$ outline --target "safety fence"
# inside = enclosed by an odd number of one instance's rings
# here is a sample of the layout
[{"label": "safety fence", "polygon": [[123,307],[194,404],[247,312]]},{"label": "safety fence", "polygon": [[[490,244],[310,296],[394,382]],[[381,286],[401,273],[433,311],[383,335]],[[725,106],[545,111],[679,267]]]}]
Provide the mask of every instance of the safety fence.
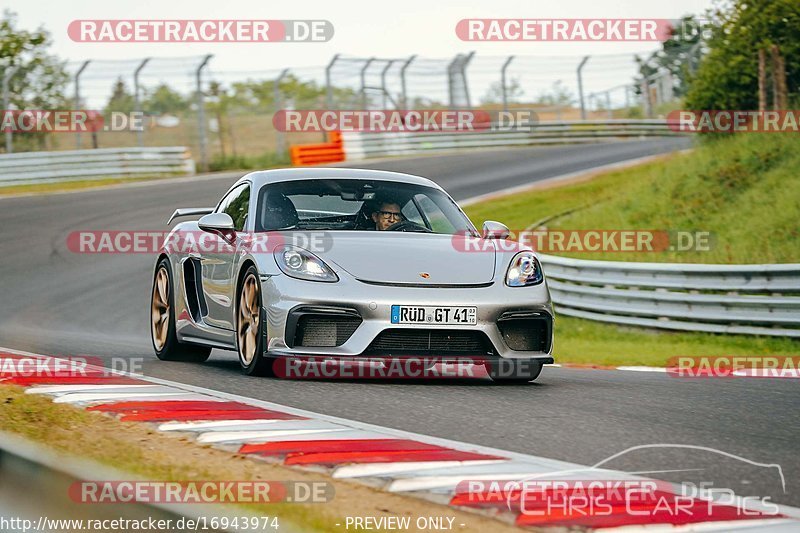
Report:
[{"label": "safety fence", "polygon": [[605,322],[662,329],[737,334],[800,337],[800,264],[728,265],[643,263],[588,260],[539,255],[558,314]]},{"label": "safety fence", "polygon": [[555,121],[541,122],[525,130],[506,130],[494,127],[486,131],[430,132],[343,132],[344,149],[347,161],[389,156],[412,155],[419,153],[481,148],[504,147],[567,143],[586,143],[625,138],[686,135],[673,130],[667,120],[644,119],[611,119],[586,121]]},{"label": "safety fence", "polygon": [[147,57],[116,59],[74,58],[64,64],[52,101],[36,103],[36,91],[22,91],[31,70],[16,65],[0,68],[0,97],[21,109],[64,108],[141,115],[143,128],[97,130],[92,137],[80,133],[55,135],[6,130],[0,152],[11,153],[41,150],[83,149],[89,146],[111,147],[185,145],[194,153],[200,170],[230,167],[229,162],[242,157],[258,158],[269,151],[283,159],[287,144],[310,141],[270,128],[271,117],[281,110],[481,109],[491,111],[535,108],[540,120],[592,120],[659,117],[675,107],[677,100],[686,92],[686,76],[694,71],[707,49],[697,35],[685,35],[664,53],[661,45],[650,45],[636,53],[569,56],[561,55],[492,55],[463,51],[442,58],[407,55],[388,57],[334,55],[316,66],[291,67],[273,61],[268,69],[255,63],[245,71],[210,54],[176,57]]},{"label": "safety fence", "polygon": [[140,148],[116,148],[47,152],[26,152],[0,155],[0,185],[10,185],[75,180],[107,178],[121,178],[168,175],[190,175],[195,173],[195,164],[187,148],[177,147]]}]

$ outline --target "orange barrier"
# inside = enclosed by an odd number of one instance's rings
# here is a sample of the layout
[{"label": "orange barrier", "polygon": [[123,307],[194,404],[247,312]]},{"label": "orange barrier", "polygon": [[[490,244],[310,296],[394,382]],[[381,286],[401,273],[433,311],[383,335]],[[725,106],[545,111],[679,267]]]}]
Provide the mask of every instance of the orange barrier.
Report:
[{"label": "orange barrier", "polygon": [[328,136],[330,142],[326,143],[295,145],[290,146],[290,153],[291,161],[293,166],[303,166],[346,161],[345,157],[342,138],[340,132],[331,132]]}]

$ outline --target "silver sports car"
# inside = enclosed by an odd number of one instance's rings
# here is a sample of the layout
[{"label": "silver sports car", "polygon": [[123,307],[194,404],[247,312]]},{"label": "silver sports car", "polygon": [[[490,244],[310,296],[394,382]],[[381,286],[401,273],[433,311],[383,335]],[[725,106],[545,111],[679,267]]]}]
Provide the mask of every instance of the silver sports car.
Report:
[{"label": "silver sports car", "polygon": [[199,220],[179,223],[168,235],[156,262],[151,303],[151,336],[156,355],[162,360],[205,361],[213,348],[237,351],[244,374],[272,374],[275,363],[313,358],[352,363],[415,357],[425,361],[479,360],[495,380],[535,380],[543,364],[552,363],[553,309],[541,266],[532,250],[508,239],[509,230],[499,222],[487,221],[479,233],[453,199],[439,186],[426,178],[394,172],[337,168],[310,168],[255,171],[239,179],[213,208],[178,208],[171,218],[203,214]]}]

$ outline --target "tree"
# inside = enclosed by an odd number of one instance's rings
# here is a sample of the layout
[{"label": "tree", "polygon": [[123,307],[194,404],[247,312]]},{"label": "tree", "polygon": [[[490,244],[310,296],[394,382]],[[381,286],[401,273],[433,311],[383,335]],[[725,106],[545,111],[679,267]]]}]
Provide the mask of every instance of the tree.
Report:
[{"label": "tree", "polygon": [[[50,34],[42,29],[30,31],[17,28],[17,18],[15,14],[6,10],[0,19],[0,71],[10,68],[16,69],[9,80],[9,106],[16,109],[41,109],[52,110],[70,107],[68,99],[64,95],[69,78],[64,68],[64,63],[48,52],[51,42]],[[27,132],[14,135],[14,143],[17,150],[45,148],[46,134],[39,132]]]},{"label": "tree", "polygon": [[10,103],[18,109],[54,109],[66,106],[65,89],[69,78],[64,68],[64,63],[54,56],[47,53],[51,43],[50,34],[41,28],[34,31],[18,29],[16,14],[6,10],[0,20],[0,69],[17,68],[9,81]]},{"label": "tree", "polygon": [[546,105],[563,107],[571,105],[574,101],[573,94],[566,88],[561,80],[557,80],[551,87],[550,91],[542,92],[536,100],[536,103]]},{"label": "tree", "polygon": [[[503,103],[503,89],[501,81],[498,81],[491,84],[485,95],[480,100],[482,104],[499,104]],[[521,87],[520,82],[518,78],[511,78],[507,84],[506,89],[506,98],[508,103],[511,103],[520,98],[524,95],[524,91]]]},{"label": "tree", "polygon": [[758,109],[758,54],[761,49],[769,50],[772,44],[777,45],[785,62],[788,92],[796,95],[800,89],[800,3],[796,0],[732,0],[718,6],[710,15],[715,21],[709,44],[709,53],[701,60],[686,97],[686,107],[690,109]]},{"label": "tree", "polygon": [[135,103],[134,96],[128,92],[127,88],[121,76],[115,83],[113,87],[112,94],[106,106],[106,113],[114,111],[118,112],[129,113],[135,111]]},{"label": "tree", "polygon": [[212,81],[209,86],[207,106],[214,114],[217,124],[217,130],[219,138],[221,155],[224,160],[226,158],[225,137],[227,128],[225,123],[227,119],[227,110],[230,103],[230,98],[225,90],[220,83],[216,81]]},{"label": "tree", "polygon": [[639,72],[640,76],[636,81],[634,90],[636,94],[641,94],[640,86],[643,79],[649,79],[659,72],[669,71],[673,81],[673,92],[677,97],[684,96],[692,78],[694,70],[703,48],[703,35],[710,29],[707,22],[702,21],[693,15],[684,15],[672,28],[671,37],[663,42],[662,48],[646,58],[635,56],[635,60],[639,65]]},{"label": "tree", "polygon": [[[276,104],[274,97],[274,80],[268,80],[260,81],[248,80],[244,82],[232,83],[231,101],[242,107],[275,112]],[[326,104],[326,88],[313,81],[303,81],[292,74],[287,74],[278,85],[282,95],[290,95],[295,109],[322,109]],[[355,102],[357,98],[357,92],[349,88],[333,87],[332,92],[334,102]],[[286,105],[285,101],[282,106]]]},{"label": "tree", "polygon": [[168,113],[179,113],[185,111],[189,108],[189,101],[179,93],[173,90],[167,84],[161,84],[148,94],[142,104],[142,109],[144,113],[155,115],[162,115]]}]

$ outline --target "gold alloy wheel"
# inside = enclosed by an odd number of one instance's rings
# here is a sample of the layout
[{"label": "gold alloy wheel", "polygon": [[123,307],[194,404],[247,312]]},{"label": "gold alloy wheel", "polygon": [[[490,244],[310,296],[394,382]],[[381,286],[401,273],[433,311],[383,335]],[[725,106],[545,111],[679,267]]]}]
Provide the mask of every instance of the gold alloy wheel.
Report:
[{"label": "gold alloy wheel", "polygon": [[153,288],[152,302],[151,307],[151,331],[154,344],[159,353],[163,349],[166,343],[168,334],[170,313],[169,292],[169,277],[166,268],[162,266],[157,273]]},{"label": "gold alloy wheel", "polygon": [[259,309],[259,287],[255,277],[252,273],[247,275],[242,288],[238,310],[238,346],[239,356],[243,364],[247,366],[252,362],[256,354],[258,337],[260,316]]}]

